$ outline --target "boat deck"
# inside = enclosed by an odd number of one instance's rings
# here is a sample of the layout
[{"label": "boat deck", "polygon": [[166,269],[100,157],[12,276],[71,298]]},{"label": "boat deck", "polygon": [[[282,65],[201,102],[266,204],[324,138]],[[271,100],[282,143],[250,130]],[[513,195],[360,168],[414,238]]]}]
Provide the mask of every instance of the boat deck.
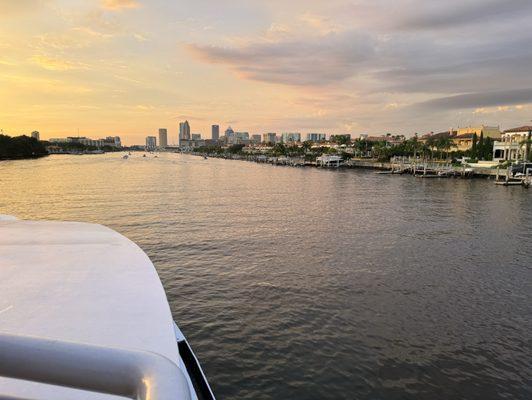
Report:
[{"label": "boat deck", "polygon": [[[20,221],[0,218],[0,333],[16,336],[28,336],[46,339],[127,350],[147,352],[165,357],[178,365],[182,362],[179,355],[173,321],[165,293],[153,265],[146,255],[136,244],[110,229],[99,225],[71,222],[52,222]],[[37,399],[107,399],[116,397],[7,378],[0,378],[1,395]]]}]

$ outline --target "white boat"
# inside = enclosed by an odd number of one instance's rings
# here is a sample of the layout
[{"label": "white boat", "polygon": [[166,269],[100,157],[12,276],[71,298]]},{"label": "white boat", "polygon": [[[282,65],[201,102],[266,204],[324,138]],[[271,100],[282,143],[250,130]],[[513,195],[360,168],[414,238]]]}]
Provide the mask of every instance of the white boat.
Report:
[{"label": "white boat", "polygon": [[214,395],[196,358],[182,333],[173,320],[168,302],[155,268],[145,253],[134,243],[118,233],[101,225],[73,222],[24,221],[0,215],[0,399],[64,400],[129,398],[146,400],[165,399],[214,399]]}]

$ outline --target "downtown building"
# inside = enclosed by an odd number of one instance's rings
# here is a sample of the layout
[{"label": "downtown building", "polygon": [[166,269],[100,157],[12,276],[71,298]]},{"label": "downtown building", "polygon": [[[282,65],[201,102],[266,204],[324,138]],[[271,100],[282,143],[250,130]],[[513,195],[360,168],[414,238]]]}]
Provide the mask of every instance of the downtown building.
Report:
[{"label": "downtown building", "polygon": [[219,125],[212,125],[211,130],[211,137],[213,141],[218,141],[219,139]]},{"label": "downtown building", "polygon": [[147,136],[145,140],[145,150],[148,151],[152,151],[156,150],[157,146],[157,138],[154,136]]},{"label": "downtown building", "polygon": [[160,148],[165,149],[167,146],[168,148],[168,136],[167,129],[163,128],[160,128],[158,134],[159,132],[159,144]]},{"label": "downtown building", "polygon": [[232,129],[230,125],[226,130],[225,133],[225,140],[226,144],[230,145],[234,144],[235,140],[235,133],[233,129]]},{"label": "downtown building", "polygon": [[306,138],[307,141],[311,141],[317,143],[326,141],[326,134],[324,133],[307,133]]},{"label": "downtown building", "polygon": [[277,141],[277,134],[275,133],[264,133],[263,136],[263,143],[268,144],[275,144]]},{"label": "downtown building", "polygon": [[188,121],[184,121],[186,122],[181,122],[179,125],[179,147],[186,147],[188,146],[191,139],[190,126]]},{"label": "downtown building", "polygon": [[301,142],[301,134],[296,132],[297,133],[282,133],[281,138],[282,143],[294,143]]},{"label": "downtown building", "polygon": [[118,136],[109,136],[101,140],[103,141],[103,146],[106,147],[112,147],[118,149],[122,147],[121,140],[122,139]]},{"label": "downtown building", "polygon": [[50,138],[48,141],[55,144],[64,144],[66,143],[75,144],[75,143],[90,147],[95,147],[100,149],[104,147],[110,147],[118,149],[122,147],[121,140],[119,136],[109,136],[103,139],[93,139],[86,137],[77,137],[55,138]]},{"label": "downtown building", "polygon": [[234,144],[245,144],[245,145],[249,144],[249,139],[250,137],[248,132],[235,132],[235,139]]}]

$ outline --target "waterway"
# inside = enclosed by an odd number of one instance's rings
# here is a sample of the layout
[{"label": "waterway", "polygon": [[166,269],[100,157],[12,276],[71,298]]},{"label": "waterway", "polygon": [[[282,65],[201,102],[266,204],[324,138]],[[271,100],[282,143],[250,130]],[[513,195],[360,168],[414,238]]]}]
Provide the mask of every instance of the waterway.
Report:
[{"label": "waterway", "polygon": [[83,156],[56,155],[41,159],[0,162],[0,213],[31,219],[78,220],[105,224],[136,241],[149,255],[161,276],[175,319],[191,342],[219,399],[532,399],[531,333],[532,329],[532,189],[496,187],[491,180],[430,179],[424,180],[408,176],[390,176],[355,170],[336,171],[284,167],[174,154],[145,157],[136,152],[126,161],[118,154]]}]

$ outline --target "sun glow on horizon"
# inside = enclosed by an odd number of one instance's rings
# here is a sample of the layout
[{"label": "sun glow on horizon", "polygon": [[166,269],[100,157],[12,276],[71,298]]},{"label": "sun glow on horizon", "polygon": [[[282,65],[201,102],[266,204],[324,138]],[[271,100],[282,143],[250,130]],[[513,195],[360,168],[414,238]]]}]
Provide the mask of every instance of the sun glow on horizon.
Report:
[{"label": "sun glow on horizon", "polygon": [[[277,0],[251,2],[243,0],[185,0],[178,5],[163,1],[121,0],[0,0],[0,128],[13,135],[39,130],[43,138],[74,135],[79,131],[86,136],[120,135],[127,144],[142,143],[145,136],[156,133],[158,128],[168,128],[170,142],[176,142],[179,120],[191,120],[192,130],[209,138],[211,123],[253,133],[290,131],[340,133],[394,133],[409,134],[477,123],[511,125],[529,120],[532,107],[532,78],[525,67],[532,56],[529,44],[532,34],[525,31],[516,36],[513,29],[516,21],[526,21],[532,14],[532,5],[516,0],[514,8],[475,0],[464,6],[459,0],[419,7],[421,0],[371,2],[296,0],[287,5]],[[489,22],[495,33],[478,31],[479,25]],[[383,13],[393,7],[395,13]]]}]

